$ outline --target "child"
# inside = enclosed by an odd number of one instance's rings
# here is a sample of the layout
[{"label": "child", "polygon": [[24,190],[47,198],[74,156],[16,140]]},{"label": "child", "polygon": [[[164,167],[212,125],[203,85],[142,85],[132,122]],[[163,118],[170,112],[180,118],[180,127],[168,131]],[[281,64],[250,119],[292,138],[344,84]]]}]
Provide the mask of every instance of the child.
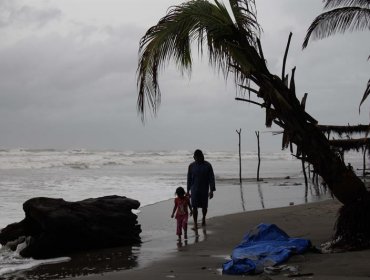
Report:
[{"label": "child", "polygon": [[[178,241],[181,241],[182,229],[184,230],[184,238],[186,241],[187,237],[187,233],[188,215],[189,217],[188,211],[188,207],[190,211],[190,215],[192,215],[192,209],[190,203],[189,197],[185,195],[185,191],[183,187],[178,187],[175,192],[177,196],[175,199],[175,204],[172,212],[171,219],[172,217],[173,219],[174,215],[177,221],[177,230],[176,234],[178,235]],[[175,216],[175,212],[176,212],[176,216]]]}]

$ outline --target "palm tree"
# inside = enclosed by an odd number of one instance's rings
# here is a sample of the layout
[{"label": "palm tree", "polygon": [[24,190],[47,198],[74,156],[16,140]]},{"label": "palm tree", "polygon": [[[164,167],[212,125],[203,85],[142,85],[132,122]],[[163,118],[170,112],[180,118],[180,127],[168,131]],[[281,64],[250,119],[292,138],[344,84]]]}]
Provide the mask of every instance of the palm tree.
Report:
[{"label": "palm tree", "polygon": [[[216,0],[212,3],[206,0],[193,0],[170,8],[167,14],[154,26],[149,29],[140,41],[138,69],[137,73],[138,95],[137,108],[144,119],[147,106],[156,114],[160,101],[160,90],[158,82],[159,71],[172,58],[181,71],[191,71],[192,61],[192,46],[197,45],[200,54],[204,54],[204,48],[207,47],[207,53],[211,65],[222,71],[225,76],[233,75],[235,83],[241,91],[246,88],[264,102],[259,104],[266,112],[265,126],[271,126],[273,122],[284,129],[283,140],[283,146],[288,147],[295,143],[297,148],[296,155],[313,165],[317,173],[321,175],[335,196],[345,205],[356,205],[363,200],[369,203],[370,199],[363,182],[355,175],[353,171],[348,169],[337,154],[330,149],[329,142],[317,126],[317,121],[306,112],[303,105],[296,97],[293,68],[289,86],[283,69],[282,78],[272,74],[268,70],[259,39],[260,33],[260,28],[256,18],[255,4],[253,0],[229,0],[230,8],[230,14],[224,4]],[[350,240],[343,239],[343,242],[349,242],[357,232],[349,232]],[[347,232],[337,231],[344,237]],[[345,222],[343,227],[338,227],[347,230]],[[370,237],[370,231],[365,233]],[[342,213],[343,218],[348,215]]]},{"label": "palm tree", "polygon": [[[303,48],[306,48],[311,38],[312,39],[322,39],[337,33],[351,32],[356,30],[361,31],[370,31],[370,0],[323,0],[324,4],[324,9],[329,11],[324,12],[315,18],[308,29],[303,44]],[[370,80],[369,80],[366,87],[364,95],[360,103],[360,106],[370,94]]]}]

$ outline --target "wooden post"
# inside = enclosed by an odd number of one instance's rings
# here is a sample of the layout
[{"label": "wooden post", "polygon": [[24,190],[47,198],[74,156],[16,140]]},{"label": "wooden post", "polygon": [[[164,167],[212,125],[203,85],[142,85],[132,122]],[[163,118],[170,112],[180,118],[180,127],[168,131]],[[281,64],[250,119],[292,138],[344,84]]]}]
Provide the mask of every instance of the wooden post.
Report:
[{"label": "wooden post", "polygon": [[259,131],[255,131],[256,137],[257,137],[258,151],[258,160],[257,175],[257,181],[260,181],[259,173],[260,171],[260,161],[261,163],[260,154],[260,146]]},{"label": "wooden post", "polygon": [[238,147],[239,145],[239,176],[240,184],[242,183],[242,179],[241,166],[241,127],[238,132],[238,130],[235,131],[238,133],[239,142]]},{"label": "wooden post", "polygon": [[365,146],[363,154],[363,176],[365,179],[366,173],[366,156],[367,146]]}]

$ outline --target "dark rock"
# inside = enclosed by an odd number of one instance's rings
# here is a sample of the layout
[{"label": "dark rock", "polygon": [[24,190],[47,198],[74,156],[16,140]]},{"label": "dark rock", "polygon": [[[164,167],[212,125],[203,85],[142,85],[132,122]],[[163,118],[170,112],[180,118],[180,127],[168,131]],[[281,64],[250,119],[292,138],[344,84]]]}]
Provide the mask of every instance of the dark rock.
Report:
[{"label": "dark rock", "polygon": [[23,204],[23,208],[25,212],[25,219],[18,223],[11,224],[0,231],[0,243],[4,245],[10,242],[11,248],[16,248],[16,244],[23,242],[26,238],[27,246],[19,252],[23,257],[44,258],[63,256],[71,252],[92,249],[131,245],[140,243],[140,238],[141,228],[137,221],[137,216],[130,210],[139,208],[140,203],[136,200],[120,196],[104,196],[106,197],[92,198],[75,202],[68,202],[62,199],[39,197],[30,199]]}]

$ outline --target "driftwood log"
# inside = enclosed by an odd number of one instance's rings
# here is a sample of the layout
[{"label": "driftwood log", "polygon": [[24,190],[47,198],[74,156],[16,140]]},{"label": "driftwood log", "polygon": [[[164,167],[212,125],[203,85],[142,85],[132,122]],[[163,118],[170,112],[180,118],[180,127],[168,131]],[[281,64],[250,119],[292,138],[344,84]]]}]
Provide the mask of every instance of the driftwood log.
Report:
[{"label": "driftwood log", "polygon": [[92,249],[131,245],[140,243],[141,226],[137,222],[137,216],[130,210],[139,208],[140,203],[136,200],[120,196],[104,196],[106,197],[92,198],[75,202],[70,202],[60,199],[41,197],[33,198],[27,201],[22,205],[25,213],[25,218],[20,222],[11,224],[0,231],[0,244],[7,245],[14,250],[22,243],[23,249],[20,250],[20,255],[24,257],[32,257],[37,259],[64,256],[72,252]]}]

